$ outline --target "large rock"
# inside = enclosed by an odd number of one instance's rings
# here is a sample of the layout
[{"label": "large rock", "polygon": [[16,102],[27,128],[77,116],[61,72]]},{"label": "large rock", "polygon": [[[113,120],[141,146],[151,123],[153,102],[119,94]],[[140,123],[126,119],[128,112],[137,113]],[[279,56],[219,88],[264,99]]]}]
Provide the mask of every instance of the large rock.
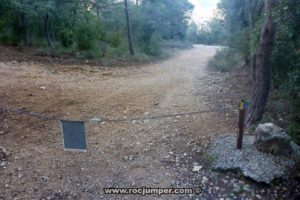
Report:
[{"label": "large rock", "polygon": [[[236,143],[237,137],[234,135],[222,135],[217,137],[210,150],[209,153],[213,158],[213,168],[223,170],[233,170],[238,169],[242,171],[243,175],[252,179],[258,182],[261,182],[269,184],[271,183],[273,179],[283,177],[287,174],[289,170],[295,166],[295,160],[290,156],[286,156],[280,155],[276,156],[266,153],[258,151],[254,144],[254,136],[245,135],[243,141],[243,148],[240,150],[236,149]],[[299,157],[299,150],[295,155],[295,157]],[[295,150],[300,148],[295,144]]]},{"label": "large rock", "polygon": [[255,145],[258,150],[262,152],[274,154],[272,155],[283,155],[287,156],[291,154],[293,150],[291,144],[291,140],[289,136],[279,127],[271,123],[267,123],[265,124],[261,124],[256,128],[255,135]]}]

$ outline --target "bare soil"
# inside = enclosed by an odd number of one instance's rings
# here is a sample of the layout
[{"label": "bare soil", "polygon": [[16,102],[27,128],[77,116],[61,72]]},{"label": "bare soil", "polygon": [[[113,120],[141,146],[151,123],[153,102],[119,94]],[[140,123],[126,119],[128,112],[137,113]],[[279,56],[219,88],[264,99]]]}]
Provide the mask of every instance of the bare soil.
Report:
[{"label": "bare soil", "polygon": [[[57,120],[46,120],[37,117],[1,111],[0,116],[0,145],[9,152],[0,169],[0,199],[198,199],[215,199],[230,198],[267,199],[271,196],[281,198],[295,198],[300,189],[297,180],[279,181],[272,186],[259,185],[233,172],[225,174],[210,171],[211,158],[206,153],[207,149],[216,135],[224,133],[235,133],[238,115],[237,105],[240,100],[249,96],[247,74],[241,71],[232,73],[209,72],[206,68],[207,61],[214,55],[218,47],[198,45],[191,49],[178,52],[170,59],[160,62],[138,66],[116,67],[106,67],[84,64],[79,65],[61,64],[54,62],[25,61],[19,62],[16,53],[8,59],[0,60],[0,103],[2,108],[17,109],[54,116]],[[63,118],[71,120],[84,120],[86,126],[88,149],[87,153],[67,152],[63,150],[59,119]],[[163,196],[111,195],[104,194],[103,187],[193,187],[200,184],[203,188],[203,195],[167,195]],[[191,113],[205,110],[207,112],[155,119],[129,120],[133,118],[160,115],[173,115],[177,113]],[[106,119],[125,119],[119,122],[93,123],[89,120],[95,117]],[[195,164],[203,166],[199,173],[191,172]],[[249,187],[249,190],[240,190],[241,187]]]}]

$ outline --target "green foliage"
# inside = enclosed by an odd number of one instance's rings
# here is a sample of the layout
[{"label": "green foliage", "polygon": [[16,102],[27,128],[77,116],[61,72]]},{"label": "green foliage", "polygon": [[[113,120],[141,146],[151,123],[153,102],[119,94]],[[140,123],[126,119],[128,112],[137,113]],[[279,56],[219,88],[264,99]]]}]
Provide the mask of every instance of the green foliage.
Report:
[{"label": "green foliage", "polygon": [[212,161],[216,160],[216,157],[215,157],[210,154],[206,153],[203,155],[204,159],[205,159],[212,162]]},{"label": "green foliage", "polygon": [[230,48],[224,48],[222,49],[217,51],[216,55],[210,60],[208,64],[208,68],[209,68],[223,72],[229,71],[233,69],[235,69],[241,66],[242,64],[242,58],[240,54],[234,50]]},{"label": "green foliage", "polygon": [[156,56],[160,55],[161,53],[161,44],[162,40],[160,34],[156,32],[155,32],[150,35],[144,37],[143,43],[140,44],[143,52],[144,52],[149,55]]},{"label": "green foliage", "polygon": [[292,122],[288,128],[288,132],[292,138],[296,143],[300,145],[300,97],[298,94],[298,96],[293,102],[292,111],[291,109],[292,117]]},{"label": "green foliage", "polygon": [[[299,129],[300,125],[300,109],[299,99],[300,83],[300,7],[299,0],[277,0],[275,9],[273,10],[273,14],[276,24],[276,31],[275,42],[273,48],[271,62],[271,72],[272,86],[287,94],[289,97],[288,99],[291,103],[292,111],[290,117],[291,121],[288,130],[293,139],[299,143],[300,133]],[[241,54],[246,65],[250,66],[250,61],[258,46],[261,29],[264,18],[263,10],[264,6],[264,1],[256,0],[247,0],[243,1],[237,0],[221,0],[218,6],[222,14],[223,18],[225,33],[225,45],[228,46]],[[226,55],[222,56],[218,53],[213,62],[212,60],[214,66],[220,66],[216,68],[221,68],[227,66],[226,62],[232,62],[232,56],[228,55],[226,59]],[[227,60],[218,62],[216,60],[222,60],[222,57]],[[276,106],[276,102],[272,103]]]},{"label": "green foliage", "polygon": [[93,48],[97,39],[97,35],[95,35],[94,30],[92,27],[87,24],[80,24],[76,29],[75,36],[76,42],[79,50],[88,50]]},{"label": "green foliage", "polygon": [[66,48],[70,47],[73,44],[74,40],[74,34],[73,30],[65,27],[62,27],[60,30],[59,35],[60,41],[62,46]]},{"label": "green foliage", "polygon": [[122,37],[120,33],[116,32],[108,34],[107,38],[107,42],[112,46],[110,47],[117,48],[121,45],[122,40],[121,42],[121,37]]},{"label": "green foliage", "polygon": [[[2,0],[0,3],[0,44],[28,45],[42,47],[48,46],[59,52],[61,47],[66,51],[82,51],[82,55],[91,58],[96,58],[107,56],[126,57],[128,53],[126,48],[127,42],[126,24],[124,12],[124,5],[122,1],[118,2],[111,0],[88,0],[84,1],[80,0],[67,1],[53,0]],[[139,52],[152,56],[159,56],[162,52],[162,45],[164,41],[173,40],[185,40],[187,34],[189,19],[188,13],[192,11],[193,7],[187,0],[165,0],[161,1],[143,0],[138,6],[131,1],[128,0],[134,47]]]},{"label": "green foliage", "polygon": [[277,7],[275,11],[275,15],[277,20],[277,32],[276,39],[275,48],[272,55],[272,62],[273,66],[272,71],[273,82],[277,87],[281,86],[290,91],[293,95],[297,95],[300,85],[300,34],[299,36],[300,28],[300,6],[296,0],[280,0]]},{"label": "green foliage", "polygon": [[218,45],[223,44],[223,42],[226,36],[226,33],[224,27],[224,23],[222,19],[218,16],[214,16],[216,17],[212,20],[208,22],[202,24],[197,32],[196,36],[196,40],[195,43],[213,45]]}]

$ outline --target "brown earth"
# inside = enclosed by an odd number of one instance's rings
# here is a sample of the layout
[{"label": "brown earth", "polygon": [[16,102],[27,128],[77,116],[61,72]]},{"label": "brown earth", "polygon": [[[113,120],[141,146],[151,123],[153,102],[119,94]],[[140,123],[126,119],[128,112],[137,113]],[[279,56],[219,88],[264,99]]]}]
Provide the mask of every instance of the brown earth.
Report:
[{"label": "brown earth", "polygon": [[[117,67],[104,67],[84,65],[68,65],[44,62],[24,61],[0,61],[0,102],[2,108],[17,109],[54,116],[57,120],[45,120],[41,118],[4,111],[0,112],[0,145],[10,153],[0,168],[0,199],[186,199],[249,198],[266,199],[270,196],[286,198],[293,198],[299,190],[299,186],[289,187],[295,182],[279,182],[272,187],[263,186],[242,178],[236,173],[221,174],[210,170],[210,158],[206,151],[214,136],[223,133],[236,133],[237,113],[236,105],[239,100],[248,96],[249,81],[245,72],[223,73],[206,71],[207,61],[213,56],[218,48],[198,45],[191,49],[178,52],[171,58],[161,62],[139,66]],[[87,153],[65,152],[63,148],[59,121],[61,117],[71,120],[85,120],[88,148]],[[103,192],[104,187],[193,187],[201,184],[204,193],[200,196],[194,195],[148,195],[144,197],[135,195],[108,195]],[[102,119],[123,119],[119,121],[108,121],[100,123],[93,123],[89,120],[95,117]],[[176,116],[154,119],[131,119],[159,115],[174,115]],[[193,166],[197,164],[204,167],[199,173],[192,172]],[[249,187],[249,190],[240,190],[241,187]],[[184,115],[175,115],[179,113],[188,113]],[[197,114],[192,112],[205,111]]]}]

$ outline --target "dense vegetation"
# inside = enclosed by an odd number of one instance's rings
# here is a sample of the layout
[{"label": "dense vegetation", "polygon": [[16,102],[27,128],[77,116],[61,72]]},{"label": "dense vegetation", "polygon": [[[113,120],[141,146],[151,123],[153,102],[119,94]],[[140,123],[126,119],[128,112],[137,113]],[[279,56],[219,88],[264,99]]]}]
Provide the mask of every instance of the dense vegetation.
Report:
[{"label": "dense vegetation", "polygon": [[[216,35],[218,36],[204,40],[204,43],[212,43],[221,44],[228,47],[216,55],[215,59],[211,61],[210,65],[215,67],[223,71],[228,70],[230,66],[237,65],[247,67],[253,71],[255,66],[259,46],[262,39],[261,34],[266,17],[264,1],[258,0],[247,0],[243,1],[237,0],[221,0],[218,6],[222,17],[218,17],[210,24],[220,24],[217,26],[222,27],[223,33],[218,29],[214,32],[214,26],[210,29],[209,36]],[[280,111],[279,114],[286,112],[290,113],[291,122],[288,128],[290,133],[299,144],[300,140],[300,51],[300,5],[299,0],[276,0],[271,15],[276,26],[275,37],[273,42],[270,65],[271,69],[271,85],[272,91],[277,90],[283,95],[286,94],[292,105],[289,110]],[[240,63],[233,59],[237,54],[240,54]],[[203,30],[201,34],[208,35]],[[251,73],[249,76],[255,75],[255,73]],[[255,77],[250,77],[254,81]]]},{"label": "dense vegetation", "polygon": [[[140,56],[156,56],[160,55],[163,48],[171,44],[177,44],[186,41],[188,28],[189,13],[194,7],[186,0],[162,0],[158,1],[152,0],[135,1],[125,0],[41,0],[0,0],[0,44],[6,44],[22,46],[29,46],[47,48],[60,52],[76,53],[77,56],[96,58],[108,56],[116,56],[123,57],[129,55],[128,46],[128,28],[131,31],[130,38],[134,51]],[[125,10],[128,10],[128,25],[126,22]],[[128,4],[128,9],[124,8],[124,3]]]}]

